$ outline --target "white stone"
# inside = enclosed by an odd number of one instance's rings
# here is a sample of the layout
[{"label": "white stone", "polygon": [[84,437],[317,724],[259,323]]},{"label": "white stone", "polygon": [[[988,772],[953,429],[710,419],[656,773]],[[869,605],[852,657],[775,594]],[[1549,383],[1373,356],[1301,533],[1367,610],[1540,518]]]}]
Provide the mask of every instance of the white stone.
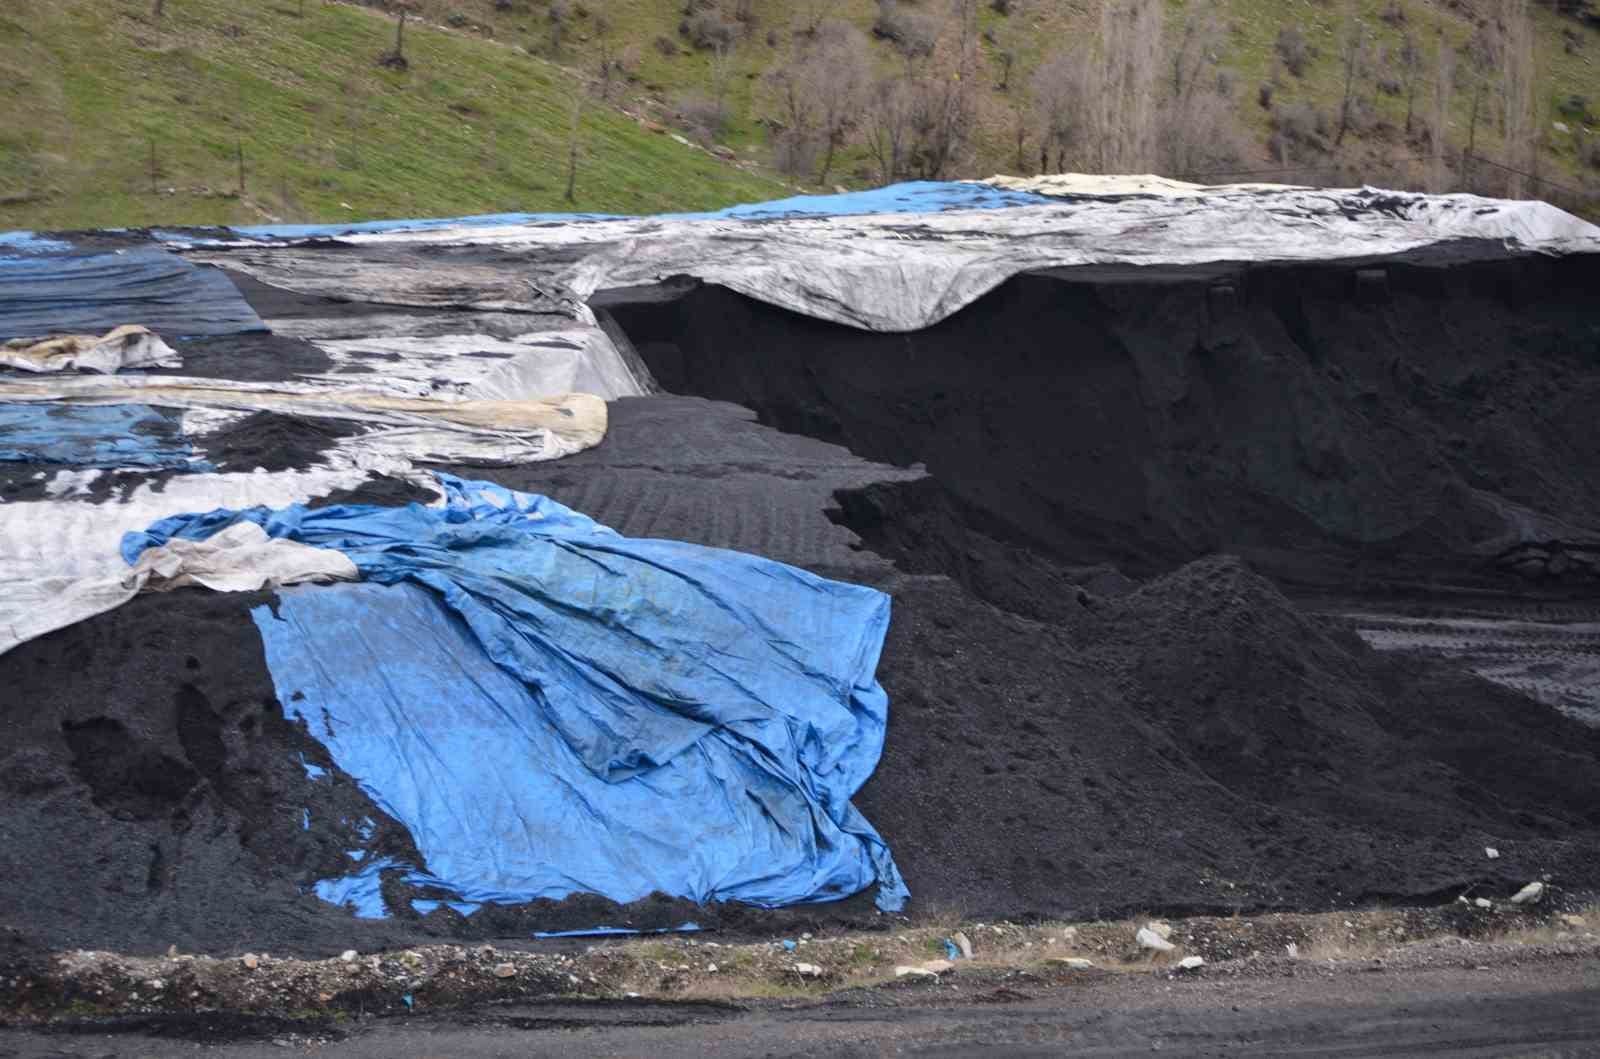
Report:
[{"label": "white stone", "polygon": [[513,977],[517,974],[517,970],[514,964],[508,962],[498,964],[493,971],[495,977],[505,979]]},{"label": "white stone", "polygon": [[1173,929],[1170,924],[1159,921],[1152,921],[1146,924],[1146,928],[1164,939],[1170,939]]},{"label": "white stone", "polygon": [[260,964],[260,959],[254,953],[247,953],[241,958],[241,962],[246,969],[253,970],[257,969]]},{"label": "white stone", "polygon": [[805,977],[820,977],[823,973],[822,967],[809,963],[796,963],[793,967],[794,972]]},{"label": "white stone", "polygon": [[1092,960],[1076,957],[1058,957],[1048,961],[1071,970],[1084,970],[1094,968]]},{"label": "white stone", "polygon": [[922,967],[906,965],[897,965],[894,970],[896,977],[938,978],[937,974]]},{"label": "white stone", "polygon": [[1484,851],[1487,858],[1492,860],[1500,858],[1500,855],[1498,849],[1491,847],[1485,847]]},{"label": "white stone", "polygon": [[963,932],[957,931],[952,936],[952,940],[955,944],[961,953],[963,958],[968,959],[973,959],[973,947],[971,942],[967,935]]},{"label": "white stone", "polygon": [[1542,882],[1535,881],[1522,888],[1510,900],[1513,905],[1525,905],[1537,903],[1544,896],[1545,886]]},{"label": "white stone", "polygon": [[1180,969],[1187,970],[1195,970],[1203,967],[1205,962],[1203,958],[1199,956],[1189,956],[1181,960],[1178,965]]},{"label": "white stone", "polygon": [[706,966],[706,973],[717,973],[719,969],[717,964],[711,963]]},{"label": "white stone", "polygon": [[1147,927],[1141,927],[1136,935],[1136,940],[1141,947],[1159,952],[1166,952],[1171,951],[1176,947],[1159,934]]},{"label": "white stone", "polygon": [[357,958],[358,954],[356,950],[345,950],[339,957],[341,961],[348,963],[354,962]]},{"label": "white stone", "polygon": [[1480,909],[1489,909],[1493,907],[1493,901],[1480,897],[1474,899],[1473,904]]}]

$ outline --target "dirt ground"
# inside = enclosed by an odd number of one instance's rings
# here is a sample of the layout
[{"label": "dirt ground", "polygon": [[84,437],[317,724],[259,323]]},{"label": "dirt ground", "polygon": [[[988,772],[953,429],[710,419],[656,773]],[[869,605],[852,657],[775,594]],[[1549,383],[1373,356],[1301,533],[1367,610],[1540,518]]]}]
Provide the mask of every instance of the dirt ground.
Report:
[{"label": "dirt ground", "polygon": [[[147,1011],[0,1027],[0,1057],[62,1056],[131,1059],[180,1055],[376,1057],[427,1056],[675,1056],[1080,1055],[1569,1056],[1600,1055],[1600,937],[1556,917],[1505,929],[1505,907],[1482,915],[1494,936],[1436,935],[1408,942],[1404,933],[1438,923],[1438,913],[1372,913],[1349,920],[1326,917],[1270,917],[1172,922],[1173,954],[1140,955],[1128,942],[1136,923],[1065,925],[965,924],[962,933],[976,954],[937,973],[857,979],[850,956],[866,946],[926,959],[933,935],[813,938],[792,953],[768,943],[724,947],[700,938],[604,945],[543,955],[500,952],[483,958],[528,975],[531,960],[565,960],[574,979],[596,965],[647,991],[578,989],[571,994],[433,1010],[418,998],[386,1017],[355,1011]],[[325,980],[321,969],[284,961],[248,972],[265,980]],[[1240,954],[1185,971],[1176,956],[1194,947]],[[670,968],[649,984],[628,979],[653,965]],[[331,974],[361,974],[368,957],[357,957],[355,972],[333,960]],[[733,975],[723,982],[704,970],[716,960]],[[71,963],[81,973],[96,962],[86,954]],[[1068,949],[1094,966],[1066,965]],[[795,966],[816,966],[818,977],[794,973]]]}]

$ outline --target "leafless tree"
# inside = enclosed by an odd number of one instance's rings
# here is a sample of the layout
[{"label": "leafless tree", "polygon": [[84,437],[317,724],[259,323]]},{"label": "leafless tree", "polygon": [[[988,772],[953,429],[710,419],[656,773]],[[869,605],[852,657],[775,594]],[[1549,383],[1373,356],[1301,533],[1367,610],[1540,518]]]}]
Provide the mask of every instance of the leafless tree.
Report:
[{"label": "leafless tree", "polygon": [[859,119],[871,85],[872,72],[870,46],[862,32],[849,23],[831,19],[820,23],[808,41],[797,41],[795,50],[767,74],[777,100],[783,126],[781,159],[793,173],[805,170],[815,155],[821,153],[819,184],[826,181],[836,154]]},{"label": "leafless tree", "polygon": [[1456,60],[1455,53],[1440,31],[1435,62],[1432,123],[1430,142],[1430,176],[1431,190],[1440,194],[1448,189],[1448,176],[1445,152],[1447,140],[1449,115],[1455,87],[1454,83]]},{"label": "leafless tree", "polygon": [[1101,11],[1098,60],[1093,69],[1095,77],[1088,94],[1093,106],[1093,131],[1101,172],[1142,172],[1153,168],[1161,71],[1163,0],[1107,0]]},{"label": "leafless tree", "polygon": [[735,54],[736,42],[719,43],[712,53],[709,68],[713,99],[716,110],[716,118],[719,128],[726,124],[726,102],[735,72]]},{"label": "leafless tree", "polygon": [[584,94],[576,91],[573,95],[573,103],[569,139],[567,177],[564,198],[569,203],[575,203],[575,189],[579,156],[581,121]]},{"label": "leafless tree", "polygon": [[1055,51],[1048,55],[1035,70],[1030,81],[1030,96],[1038,144],[1040,172],[1062,171],[1066,168],[1067,151],[1077,147],[1086,132],[1090,117],[1086,82],[1091,60],[1080,52]]},{"label": "leafless tree", "polygon": [[1335,148],[1341,145],[1355,118],[1367,60],[1368,32],[1357,4],[1352,0],[1346,6],[1345,20],[1340,32],[1339,47],[1340,73],[1342,89],[1337,130],[1334,141]]},{"label": "leafless tree", "polygon": [[1510,174],[1508,195],[1519,199],[1526,191],[1524,174],[1531,171],[1536,163],[1535,76],[1534,38],[1529,0],[1504,0],[1501,14],[1503,42],[1501,56],[1504,97],[1504,134],[1508,166],[1514,171]]},{"label": "leafless tree", "polygon": [[1404,37],[1398,55],[1402,86],[1406,101],[1406,114],[1404,128],[1406,135],[1410,136],[1413,131],[1416,98],[1424,73],[1425,57],[1421,47],[1413,34],[1407,33]]},{"label": "leafless tree", "polygon": [[905,77],[896,76],[880,79],[873,87],[868,98],[865,123],[866,142],[877,163],[881,179],[886,182],[896,181],[905,174],[910,141],[913,112],[910,83]]},{"label": "leafless tree", "polygon": [[561,55],[566,27],[573,13],[569,0],[552,0],[547,11],[547,20],[549,28],[549,52],[552,59],[559,59]]}]

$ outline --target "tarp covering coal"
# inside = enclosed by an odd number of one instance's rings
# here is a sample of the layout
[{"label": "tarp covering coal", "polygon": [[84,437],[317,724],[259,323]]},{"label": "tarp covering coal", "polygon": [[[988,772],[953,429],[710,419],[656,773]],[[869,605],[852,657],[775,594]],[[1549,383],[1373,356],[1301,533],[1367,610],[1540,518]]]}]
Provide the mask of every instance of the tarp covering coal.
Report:
[{"label": "tarp covering coal", "polygon": [[346,554],[367,582],[358,586],[286,592],[275,606],[255,610],[279,699],[391,815],[407,825],[426,861],[426,880],[470,901],[513,903],[594,892],[625,903],[654,893],[772,907],[844,897],[876,885],[881,908],[899,909],[908,894],[885,844],[849,801],[877,765],[886,727],[887,700],[874,675],[889,616],[888,596],[753,556],[670,541],[628,539],[542,496],[443,475],[444,508],[342,506],[212,513],[167,519],[124,541],[124,556],[132,563],[147,549],[256,523],[271,537]]},{"label": "tarp covering coal", "polygon": [[263,329],[263,324],[226,276],[215,270],[200,268],[176,255],[155,248],[138,248],[111,253],[80,255],[37,254],[0,260],[0,341],[80,332],[105,332],[124,324],[138,323],[172,337],[226,334]]}]

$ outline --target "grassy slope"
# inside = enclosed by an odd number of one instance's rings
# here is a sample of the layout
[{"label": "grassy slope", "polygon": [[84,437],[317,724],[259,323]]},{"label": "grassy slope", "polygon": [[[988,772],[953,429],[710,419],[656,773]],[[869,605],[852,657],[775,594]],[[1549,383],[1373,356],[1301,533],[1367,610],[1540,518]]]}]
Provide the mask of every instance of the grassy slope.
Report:
[{"label": "grassy slope", "polygon": [[[1275,66],[1274,42],[1281,25],[1298,23],[1321,54],[1303,79],[1283,75],[1276,98],[1283,103],[1306,102],[1335,113],[1340,94],[1336,39],[1344,5],[1330,0],[1223,0],[1233,33],[1222,63],[1235,73],[1236,108],[1255,157],[1245,164],[1263,168],[1282,164],[1267,155],[1268,115],[1256,102],[1257,90]],[[609,11],[620,43],[638,43],[642,61],[630,90],[637,96],[673,104],[686,92],[706,92],[710,83],[709,57],[689,50],[676,31],[684,5],[682,0],[588,0],[588,9]],[[763,137],[758,120],[763,108],[759,75],[784,51],[795,15],[809,1],[754,0],[758,27],[742,41],[736,56],[737,73],[729,96],[731,124],[723,140],[745,152],[760,153]],[[1600,109],[1600,34],[1537,5],[1535,9],[1540,84],[1537,102],[1548,130],[1557,102],[1575,94],[1588,97]],[[412,0],[440,21],[453,15],[502,39],[541,52],[548,48],[547,0],[513,0],[512,11],[498,11],[493,0]],[[1028,31],[1017,33],[1022,59],[1013,84],[1025,87],[1030,67],[1050,48],[1082,41],[1092,32],[1099,0],[1032,0]],[[1385,0],[1358,0],[1379,43],[1396,52],[1407,29],[1423,43],[1431,61],[1438,28],[1457,48],[1467,40],[1472,28],[1461,4],[1427,0],[1403,0],[1409,17],[1404,27],[1388,26],[1377,17]],[[978,155],[964,175],[1015,170],[1006,126],[1014,98],[989,88]],[[1421,175],[1389,161],[1415,151],[1394,128],[1379,130],[1368,143],[1358,139],[1345,157],[1346,167],[1401,181]],[[1543,174],[1566,180],[1578,176],[1574,133],[1554,134],[1540,164]],[[568,64],[594,65],[593,18],[574,21],[561,59]],[[820,0],[833,14],[869,30],[876,12],[875,0]],[[1403,124],[1404,100],[1378,95],[1378,115],[1393,127]],[[1457,91],[1451,144],[1464,143],[1467,108],[1465,93]],[[984,28],[1004,33],[1017,27],[982,3],[979,17]],[[872,175],[860,151],[848,157],[841,175],[863,181]],[[1479,152],[1500,157],[1498,132],[1479,125]],[[1577,55],[1565,52],[1561,34],[1567,27],[1578,32],[1585,45]],[[678,55],[664,56],[650,45],[657,36],[670,39],[682,48]],[[1169,31],[1179,23],[1190,0],[1169,0]],[[1430,110],[1431,68],[1418,99],[1418,116],[1425,118]],[[925,10],[938,10],[939,0],[901,0]],[[1001,76],[991,48],[991,85]],[[766,42],[769,29],[777,29],[777,48]],[[882,47],[885,69],[895,62]]]},{"label": "grassy slope", "polygon": [[[307,0],[304,20],[293,16],[297,0],[171,0],[159,26],[148,17],[149,0],[4,0],[0,19],[0,228],[124,224],[425,215],[562,208],[566,141],[575,78],[529,52],[549,50],[546,0],[515,0],[507,12],[490,0],[412,0],[429,20],[463,23],[458,32],[414,25],[408,32],[409,73],[390,72],[373,61],[392,44],[393,21],[366,7]],[[787,193],[777,182],[721,163],[642,128],[608,107],[587,109],[577,209],[632,212],[709,206]],[[1282,165],[1265,152],[1268,116],[1254,97],[1274,66],[1273,42],[1281,24],[1298,22],[1322,54],[1303,80],[1283,75],[1276,99],[1334,109],[1339,98],[1335,38],[1341,5],[1323,0],[1226,0],[1233,33],[1223,62],[1236,74],[1237,112],[1255,154],[1245,164],[1262,169]],[[635,44],[640,66],[618,99],[629,107],[663,115],[683,94],[709,90],[710,56],[689,50],[676,32],[683,0],[589,0],[589,9],[610,11],[614,49]],[[797,4],[756,0],[757,25],[736,51],[724,142],[755,159],[764,155],[762,74],[785,49]],[[1582,29],[1583,51],[1566,54],[1560,31],[1578,26],[1538,7],[1541,104],[1547,129],[1557,101],[1575,93],[1600,102],[1600,33]],[[1028,68],[1052,46],[1086,38],[1096,0],[1034,0],[1027,32],[982,4],[983,25],[1019,37],[1023,59],[1012,83],[1025,86]],[[1351,145],[1347,167],[1373,182],[1412,183],[1422,170],[1392,160],[1415,151],[1392,127]],[[1016,97],[993,90],[997,64],[986,95],[979,151],[963,176],[1015,169],[1006,126]],[[1456,8],[1430,0],[1407,0],[1410,27],[1431,51],[1436,26],[1459,45],[1471,28]],[[591,14],[571,23],[559,61],[593,74],[597,46]],[[1575,130],[1551,137],[1540,171],[1562,182],[1579,180]],[[831,182],[869,182],[874,174],[861,151],[846,152]],[[832,0],[832,14],[869,28],[876,9],[873,0]],[[1397,48],[1401,32],[1375,19],[1383,0],[1361,0],[1382,43]],[[225,197],[239,182],[232,152],[242,137],[247,155],[247,198]],[[178,187],[179,195],[150,194],[149,143],[156,141],[162,188]],[[1404,101],[1377,96],[1380,115],[1393,126],[1402,121]],[[1452,142],[1465,141],[1465,93],[1458,94]],[[1480,152],[1499,157],[1497,134],[1480,127]],[[665,56],[651,44],[658,36],[676,42],[678,53]],[[1320,174],[1284,172],[1277,178],[1317,180]],[[1188,0],[1169,0],[1175,24]],[[1417,105],[1426,116],[1431,77]],[[896,61],[881,48],[885,70]]]},{"label": "grassy slope", "polygon": [[[392,45],[393,22],[361,8],[310,0],[303,19],[294,16],[295,0],[242,5],[235,0],[168,0],[163,21],[151,21],[148,0],[7,0],[0,8],[0,229],[257,221],[268,215],[294,219],[447,215],[466,212],[571,209],[626,212],[702,208],[786,194],[784,186],[678,144],[605,107],[585,109],[576,206],[563,202],[568,134],[576,82],[568,72],[497,43],[416,26],[407,29],[408,72],[389,71],[374,61]],[[239,199],[235,148],[243,141],[248,194]],[[160,194],[151,194],[150,142],[158,155]]]}]

